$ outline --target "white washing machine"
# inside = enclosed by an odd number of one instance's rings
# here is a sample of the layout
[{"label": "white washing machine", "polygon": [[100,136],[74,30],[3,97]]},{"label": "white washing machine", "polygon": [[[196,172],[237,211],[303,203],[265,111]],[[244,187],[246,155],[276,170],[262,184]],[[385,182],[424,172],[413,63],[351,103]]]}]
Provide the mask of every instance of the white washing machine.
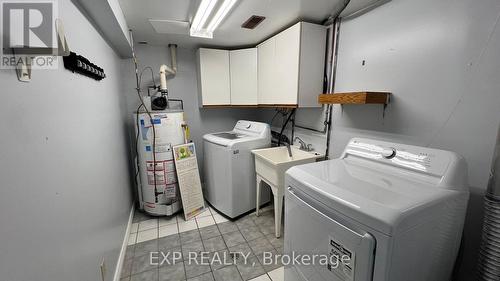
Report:
[{"label": "white washing machine", "polygon": [[285,213],[285,254],[313,254],[346,257],[343,263],[334,258],[329,263],[290,263],[285,266],[285,281],[321,281],[325,280],[336,281],[449,281],[460,244],[469,193],[467,185],[467,167],[463,158],[452,152],[367,139],[355,138],[350,141],[339,159],[293,167],[286,172]]},{"label": "white washing machine", "polygon": [[[254,209],[256,205],[256,184],[254,159],[251,150],[261,148],[271,147],[271,139],[270,128],[268,124],[256,122],[239,120],[232,131],[208,134],[204,135],[204,173],[205,177],[204,191],[204,195],[207,201],[216,209],[232,219]],[[268,189],[262,195],[261,199],[263,204],[270,200],[270,194]]]}]

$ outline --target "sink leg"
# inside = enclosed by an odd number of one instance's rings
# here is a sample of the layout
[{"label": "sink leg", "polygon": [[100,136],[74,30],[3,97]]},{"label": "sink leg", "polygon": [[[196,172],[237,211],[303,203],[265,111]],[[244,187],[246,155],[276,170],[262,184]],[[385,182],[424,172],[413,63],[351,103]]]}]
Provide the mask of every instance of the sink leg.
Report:
[{"label": "sink leg", "polygon": [[257,175],[256,178],[256,216],[259,216],[260,203],[261,195],[261,181],[262,181],[261,177]]},{"label": "sink leg", "polygon": [[283,207],[283,200],[284,194],[283,190],[279,188],[274,187],[272,188],[273,192],[274,198],[275,226],[275,234],[276,238],[280,238],[281,236],[281,226]]}]

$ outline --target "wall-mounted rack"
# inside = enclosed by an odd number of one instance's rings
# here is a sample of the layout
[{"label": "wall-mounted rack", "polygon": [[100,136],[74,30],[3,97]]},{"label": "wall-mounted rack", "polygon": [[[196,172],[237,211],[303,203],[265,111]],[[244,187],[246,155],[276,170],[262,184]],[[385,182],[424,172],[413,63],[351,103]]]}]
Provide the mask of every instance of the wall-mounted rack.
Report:
[{"label": "wall-mounted rack", "polygon": [[390,97],[391,93],[387,92],[380,92],[363,91],[359,92],[346,92],[342,93],[322,94],[318,95],[318,102],[321,104],[380,104],[387,105],[390,101]]},{"label": "wall-mounted rack", "polygon": [[63,56],[64,66],[65,68],[73,72],[75,72],[99,81],[105,78],[106,76],[103,69],[96,65],[92,63],[84,57],[73,52],[69,52],[71,53],[67,56]]}]

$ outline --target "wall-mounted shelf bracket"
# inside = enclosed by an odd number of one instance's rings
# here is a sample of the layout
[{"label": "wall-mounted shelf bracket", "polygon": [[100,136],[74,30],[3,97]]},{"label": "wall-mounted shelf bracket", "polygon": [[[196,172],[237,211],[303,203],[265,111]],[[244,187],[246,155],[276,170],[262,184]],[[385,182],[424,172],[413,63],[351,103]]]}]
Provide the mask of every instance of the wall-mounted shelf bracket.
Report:
[{"label": "wall-mounted shelf bracket", "polygon": [[67,56],[71,53],[65,36],[62,21],[59,19],[55,19],[55,27],[58,46],[57,48],[43,47],[17,46],[11,47],[11,52],[15,59],[16,63],[16,73],[19,81],[24,82],[28,82],[31,80],[33,59],[34,59],[38,56]]},{"label": "wall-mounted shelf bracket", "polygon": [[58,56],[68,56],[70,53],[70,49],[68,45],[67,40],[65,36],[64,29],[62,22],[60,19],[56,19],[55,23],[56,27],[57,36],[58,44],[58,48],[57,52]]},{"label": "wall-mounted shelf bracket", "polygon": [[384,103],[383,108],[383,120],[385,117],[386,110],[388,106],[388,105],[390,102],[390,95],[387,96],[387,101],[388,102]]},{"label": "wall-mounted shelf bracket", "polygon": [[31,79],[31,75],[32,71],[31,67],[32,63],[32,57],[18,55],[14,52],[13,54],[17,63],[16,66],[16,71],[17,77],[20,82],[29,82]]}]

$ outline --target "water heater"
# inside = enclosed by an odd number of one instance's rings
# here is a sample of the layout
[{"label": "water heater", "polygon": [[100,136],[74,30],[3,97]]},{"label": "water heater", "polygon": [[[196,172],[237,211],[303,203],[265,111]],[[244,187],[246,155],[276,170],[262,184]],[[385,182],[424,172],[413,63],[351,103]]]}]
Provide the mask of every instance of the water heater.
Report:
[{"label": "water heater", "polygon": [[175,110],[153,111],[148,110],[148,112],[144,111],[134,114],[134,120],[136,125],[137,141],[138,172],[140,177],[140,185],[138,185],[138,198],[140,207],[146,212],[152,215],[160,216],[165,215],[172,215],[181,209],[181,203],[179,189],[174,162],[172,146],[186,143],[184,113],[182,110]]}]

